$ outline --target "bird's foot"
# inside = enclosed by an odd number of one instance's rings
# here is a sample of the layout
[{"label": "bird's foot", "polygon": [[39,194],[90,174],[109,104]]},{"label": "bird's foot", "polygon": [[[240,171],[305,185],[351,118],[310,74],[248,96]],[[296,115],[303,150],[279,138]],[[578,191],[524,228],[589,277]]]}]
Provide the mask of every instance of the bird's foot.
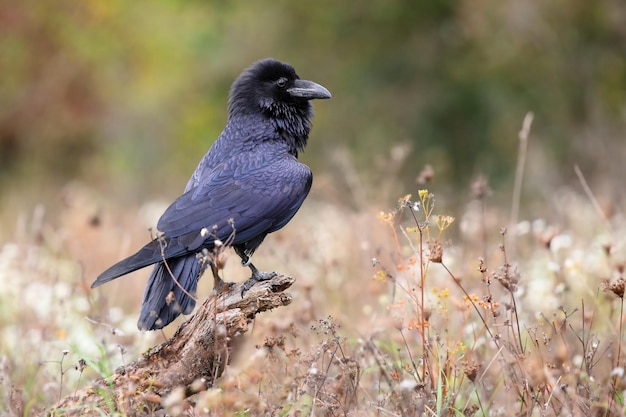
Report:
[{"label": "bird's foot", "polygon": [[241,297],[243,298],[245,293],[253,287],[256,282],[265,281],[272,279],[278,275],[276,272],[262,272],[255,269],[254,268],[252,275],[247,281],[243,283],[241,293]]}]

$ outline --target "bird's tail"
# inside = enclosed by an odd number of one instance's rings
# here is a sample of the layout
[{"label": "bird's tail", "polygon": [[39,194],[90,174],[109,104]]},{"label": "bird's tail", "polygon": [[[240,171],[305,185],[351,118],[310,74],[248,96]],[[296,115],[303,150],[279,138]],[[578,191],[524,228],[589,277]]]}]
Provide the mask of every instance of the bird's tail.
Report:
[{"label": "bird's tail", "polygon": [[136,253],[112,266],[98,276],[96,280],[92,283],[91,288],[94,288],[126,274],[156,263],[165,259],[176,257],[188,252],[185,243],[180,241],[180,238],[168,238],[166,239],[154,239]]},{"label": "bird's tail", "polygon": [[196,290],[199,277],[203,271],[195,254],[170,259],[156,264],[150,276],[144,293],[138,326],[139,330],[154,330],[162,328],[171,322],[181,313],[186,314],[191,313],[196,303]]},{"label": "bird's tail", "polygon": [[156,239],[146,245],[136,253],[120,261],[109,268],[97,277],[97,279],[92,283],[91,288],[95,288],[114,279],[126,274],[148,266],[157,262],[162,259],[161,252],[159,248],[159,243]]}]

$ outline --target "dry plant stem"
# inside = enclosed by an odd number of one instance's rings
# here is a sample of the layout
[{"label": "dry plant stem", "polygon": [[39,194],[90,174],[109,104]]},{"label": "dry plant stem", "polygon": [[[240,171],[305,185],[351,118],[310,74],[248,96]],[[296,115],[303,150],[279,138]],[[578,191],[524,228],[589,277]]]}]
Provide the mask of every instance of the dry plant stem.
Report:
[{"label": "dry plant stem", "polygon": [[[278,275],[270,280],[257,283],[241,298],[241,284],[232,286],[228,290],[207,299],[192,318],[181,325],[172,338],[145,353],[141,358],[116,370],[112,378],[97,380],[91,385],[61,400],[47,414],[51,416],[77,416],[109,414],[120,411],[125,415],[140,415],[152,409],[158,409],[161,399],[177,387],[185,387],[185,395],[189,396],[201,389],[210,387],[221,374],[227,364],[228,352],[233,340],[247,331],[250,323],[259,313],[290,304],[292,300],[291,294],[282,292],[293,284],[294,278]],[[203,383],[198,389],[198,381]]]},{"label": "dry plant stem", "polygon": [[[424,267],[424,261],[423,243],[424,237],[423,232],[423,228],[417,218],[413,209],[409,208],[411,214],[417,227],[419,234],[419,255],[420,277],[420,301],[419,305],[421,310],[420,315],[420,331],[422,339],[422,378],[425,378],[427,374],[425,369],[430,368],[428,354],[428,347],[426,331],[425,306],[425,281],[426,271]],[[432,372],[429,371],[431,386],[435,386],[434,376]],[[425,213],[427,215],[426,209],[424,206]],[[424,207],[423,201],[421,202]]]},{"label": "dry plant stem", "polygon": [[[424,302],[425,300],[424,294],[425,290],[425,279],[423,253],[423,233],[418,223],[419,236],[420,272],[420,288],[421,304],[420,302],[421,310],[421,321],[420,319],[421,329],[423,354],[422,369],[422,374],[425,378],[426,375],[427,359],[427,346],[425,330],[425,306]],[[433,387],[434,385],[434,381],[431,381]],[[431,374],[431,380],[433,377]]]},{"label": "dry plant stem", "polygon": [[[619,337],[617,346],[618,346],[617,356],[615,366],[616,369],[620,366],[621,352],[622,336],[624,305],[624,300],[622,296],[620,299],[620,313],[618,327],[619,325]],[[609,393],[607,412],[605,416],[608,416],[613,406],[614,402],[614,397],[617,391],[617,380],[618,376],[616,372],[612,378],[611,389]]]},{"label": "dry plant stem", "polygon": [[[421,303],[420,301],[421,314],[420,327],[422,339],[422,378],[426,378],[428,367],[428,374],[430,378],[431,386],[435,388],[435,376],[432,371],[428,353],[429,349],[426,332],[425,291],[425,280],[426,272],[424,268],[423,236],[423,231],[421,226],[417,222],[419,233],[419,253],[420,259],[419,263],[420,267],[420,291]],[[411,210],[411,211],[415,219],[415,217],[413,210]]]},{"label": "dry plant stem", "polygon": [[491,339],[496,345],[496,346],[500,348],[498,341],[494,334],[491,331],[485,319],[481,313],[480,310],[476,304],[471,298],[469,294],[465,289],[460,283],[459,281],[449,268],[442,262],[441,264],[442,266],[450,276],[453,280],[455,284],[459,287],[473,307],[482,322],[485,329],[488,333]]},{"label": "dry plant stem", "polygon": [[[517,337],[519,344],[519,352],[524,354],[525,352],[521,336],[521,330],[519,320],[518,312],[514,292],[512,289],[508,289],[511,299],[513,308],[511,314],[515,315],[515,321],[517,328]],[[502,250],[504,258],[504,263],[506,266],[508,273],[508,268],[510,268],[510,265],[508,261],[507,253],[505,243],[505,236],[503,233],[502,238]]]},{"label": "dry plant stem", "polygon": [[623,333],[623,321],[624,305],[624,301],[623,297],[621,298],[620,299],[620,319],[618,325],[620,330],[619,331],[619,339],[620,343],[618,343],[618,351],[616,361],[616,367],[620,367],[621,353],[621,344]]},{"label": "dry plant stem", "polygon": [[408,354],[415,373],[415,378],[418,383],[422,383],[422,378],[419,373],[414,359],[410,348],[402,330],[403,329],[400,329],[400,333],[402,337],[404,344]]},{"label": "dry plant stem", "polygon": [[[527,153],[528,139],[534,115],[532,112],[528,112],[525,116],[522,125],[522,127],[518,134],[519,142],[519,150],[514,185],[512,202],[510,223],[512,227],[518,222],[519,210],[521,198],[521,191],[525,165],[525,161]],[[515,255],[516,244],[513,239],[513,244],[510,252]]]},{"label": "dry plant stem", "polygon": [[[395,386],[392,376],[388,372],[384,363],[386,361],[383,359],[384,355],[378,348],[372,337],[370,337],[365,344],[365,348],[372,353],[380,374],[383,378],[389,387]],[[379,392],[380,390],[380,384],[381,380],[379,378]]]},{"label": "dry plant stem", "polygon": [[188,292],[179,282],[177,278],[173,273],[170,268],[164,253],[165,249],[165,245],[160,241],[160,245],[162,262],[163,262],[171,278],[174,282],[181,290],[184,294],[191,298],[194,302],[197,302],[197,298],[193,295]]},{"label": "dry plant stem", "polygon": [[481,217],[482,239],[482,253],[486,263],[488,263],[488,232],[487,227],[486,198],[482,198],[480,204],[481,202]]},{"label": "dry plant stem", "polygon": [[[584,318],[582,321],[582,331],[579,336],[576,329],[570,324],[569,325],[570,330],[575,334],[581,344],[583,353],[584,351],[585,353],[583,356],[583,360],[580,365],[580,370],[582,371],[584,366],[584,370],[587,374],[591,374],[593,365],[593,356],[590,357],[587,353],[589,350],[591,342],[591,330],[593,327],[595,315],[592,313],[589,325],[589,330],[585,328],[586,324]],[[582,318],[586,317],[585,305],[584,300],[581,300],[581,304]]]},{"label": "dry plant stem", "polygon": [[587,196],[600,217],[604,222],[609,229],[611,228],[610,222],[606,215],[602,209],[596,198],[585,179],[583,174],[578,165],[574,165],[574,169],[580,183]]}]

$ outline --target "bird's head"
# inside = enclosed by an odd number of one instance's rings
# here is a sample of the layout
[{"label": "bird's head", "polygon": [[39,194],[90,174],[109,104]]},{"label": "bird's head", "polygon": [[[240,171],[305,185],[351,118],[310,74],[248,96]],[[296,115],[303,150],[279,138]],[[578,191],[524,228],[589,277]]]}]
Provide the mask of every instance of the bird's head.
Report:
[{"label": "bird's head", "polygon": [[274,59],[268,58],[255,63],[243,72],[233,84],[230,92],[229,107],[229,118],[248,115],[263,115],[269,119],[280,133],[287,133],[297,139],[296,148],[300,151],[304,146],[310,130],[310,119],[312,115],[312,107],[309,100],[331,98],[330,92],[322,86],[314,82],[300,79],[292,66]]}]

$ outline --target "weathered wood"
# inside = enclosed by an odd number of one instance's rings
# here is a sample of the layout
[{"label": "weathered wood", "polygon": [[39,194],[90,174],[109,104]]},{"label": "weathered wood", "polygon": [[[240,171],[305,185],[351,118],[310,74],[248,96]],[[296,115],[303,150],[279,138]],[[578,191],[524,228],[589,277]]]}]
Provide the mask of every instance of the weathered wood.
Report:
[{"label": "weathered wood", "polygon": [[290,304],[292,300],[291,294],[282,292],[293,284],[294,278],[278,275],[270,280],[257,283],[241,298],[241,284],[233,285],[217,296],[209,297],[191,318],[179,327],[172,338],[143,354],[141,358],[123,367],[117,369],[111,378],[97,380],[91,385],[59,401],[47,414],[51,416],[78,416],[110,414],[118,411],[128,416],[152,414],[162,407],[162,400],[174,390],[184,398],[211,386],[222,373],[227,362],[233,341],[248,330],[248,325],[258,313]]}]

